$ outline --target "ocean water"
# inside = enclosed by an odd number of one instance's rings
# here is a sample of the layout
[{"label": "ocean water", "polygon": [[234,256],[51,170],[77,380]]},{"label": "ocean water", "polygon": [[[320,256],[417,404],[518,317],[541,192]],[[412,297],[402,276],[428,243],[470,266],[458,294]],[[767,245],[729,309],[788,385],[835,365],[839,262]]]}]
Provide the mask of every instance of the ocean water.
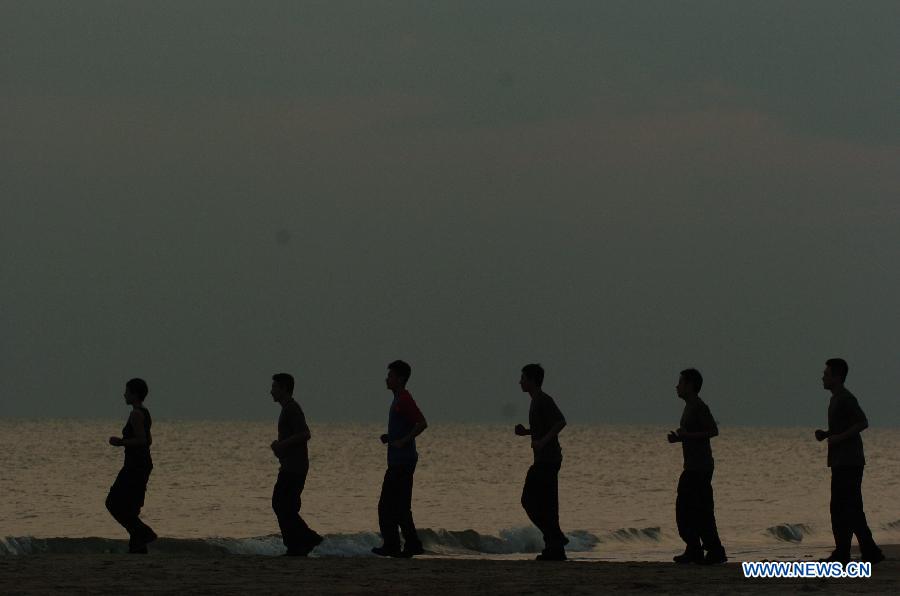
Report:
[{"label": "ocean water", "polygon": [[[191,553],[280,554],[283,549],[269,501],[278,466],[268,447],[275,435],[275,423],[170,421],[155,418],[153,454],[155,466],[142,516],[163,538],[152,550]],[[106,494],[122,462],[122,450],[108,446],[107,437],[118,434],[124,420],[0,421],[0,555],[46,552],[102,552],[123,550],[125,534],[103,507]],[[667,426],[571,426],[560,435],[565,458],[560,476],[561,526],[570,539],[569,558],[605,560],[667,560],[683,548],[675,528],[674,499],[681,462],[681,448],[666,441]],[[518,502],[531,455],[527,439],[514,436],[511,426],[433,425],[418,440],[419,457],[412,508],[427,550],[435,556],[516,558],[530,557],[542,547],[539,533],[530,525]],[[830,552],[829,472],[825,464],[825,445],[814,441],[812,428],[724,428],[712,444],[716,463],[714,483],[718,529],[732,560],[811,558]],[[364,556],[379,542],[376,507],[385,464],[380,425],[328,424],[312,426],[311,470],[303,496],[303,517],[327,540],[316,550],[317,555]],[[879,543],[900,543],[900,429],[875,429],[863,433],[868,465],[863,488],[867,517]]]}]

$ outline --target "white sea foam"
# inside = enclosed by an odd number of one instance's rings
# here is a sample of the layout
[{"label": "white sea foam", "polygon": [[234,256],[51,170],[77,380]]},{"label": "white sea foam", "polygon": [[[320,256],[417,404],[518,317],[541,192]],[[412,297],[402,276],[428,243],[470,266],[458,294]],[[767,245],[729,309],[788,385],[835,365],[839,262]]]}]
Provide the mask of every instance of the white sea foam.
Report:
[{"label": "white sea foam", "polygon": [[[427,553],[435,555],[520,555],[540,552],[544,546],[541,534],[533,525],[500,530],[497,535],[480,533],[474,530],[418,529],[419,534]],[[285,552],[280,535],[273,534],[248,538],[216,537],[189,539],[163,537],[153,544],[152,550],[159,553],[214,555],[218,554],[276,556]],[[72,538],[40,538],[27,536],[0,538],[0,555],[20,555],[66,553],[114,553],[127,551],[127,540],[96,537]],[[615,544],[617,549],[628,543],[659,543],[662,538],[658,527],[642,528],[625,528],[600,536],[585,530],[576,530],[565,533],[569,541],[566,550],[570,553],[588,553],[608,550],[608,545]],[[326,534],[322,543],[315,550],[312,556],[330,556],[347,557],[372,556],[371,549],[382,543],[378,532],[362,532]]]},{"label": "white sea foam", "polygon": [[805,535],[810,534],[810,527],[804,524],[794,523],[785,523],[768,527],[766,532],[777,539],[786,542],[801,542]]}]

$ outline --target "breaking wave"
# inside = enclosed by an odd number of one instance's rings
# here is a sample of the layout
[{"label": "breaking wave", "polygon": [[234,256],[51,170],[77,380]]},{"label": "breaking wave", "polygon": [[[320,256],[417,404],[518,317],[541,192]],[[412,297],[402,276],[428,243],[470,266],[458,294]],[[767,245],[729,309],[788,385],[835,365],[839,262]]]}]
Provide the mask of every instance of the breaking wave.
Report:
[{"label": "breaking wave", "polygon": [[[427,553],[441,555],[468,554],[509,555],[541,552],[544,545],[541,534],[534,526],[503,529],[498,535],[482,534],[474,530],[419,529],[419,534]],[[153,552],[172,554],[217,555],[280,555],[285,551],[279,534],[245,538],[215,537],[196,539],[161,538],[151,546]],[[0,555],[63,554],[88,554],[121,553],[127,551],[127,540],[94,537],[68,538],[0,537]],[[374,532],[327,534],[324,541],[315,550],[312,556],[335,556],[344,557],[371,556],[371,548],[381,544],[380,534]],[[659,527],[646,528],[624,528],[600,537],[584,530],[578,530],[567,533],[569,543],[566,548],[572,552],[590,552],[600,543],[637,540],[660,541]]]},{"label": "breaking wave", "polygon": [[783,523],[767,528],[766,533],[775,538],[781,541],[788,542],[801,542],[806,535],[810,534],[810,530],[809,526],[802,524],[797,524]]}]

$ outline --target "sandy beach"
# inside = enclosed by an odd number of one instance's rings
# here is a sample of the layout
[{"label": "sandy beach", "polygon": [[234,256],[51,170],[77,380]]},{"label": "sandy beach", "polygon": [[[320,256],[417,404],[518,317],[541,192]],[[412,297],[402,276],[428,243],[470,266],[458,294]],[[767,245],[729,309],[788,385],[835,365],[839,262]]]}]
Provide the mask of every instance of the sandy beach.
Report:
[{"label": "sandy beach", "polygon": [[165,593],[228,594],[457,594],[648,593],[695,594],[701,585],[705,594],[808,593],[894,593],[900,579],[900,546],[885,547],[888,560],[875,567],[871,579],[744,579],[739,562],[711,568],[658,563],[623,563],[589,562],[540,563],[532,561],[513,561],[424,558],[413,560],[385,560],[370,558],[293,558],[250,556],[189,556],[153,555],[143,557],[120,555],[43,555],[0,557],[0,591],[4,594],[136,594]]}]

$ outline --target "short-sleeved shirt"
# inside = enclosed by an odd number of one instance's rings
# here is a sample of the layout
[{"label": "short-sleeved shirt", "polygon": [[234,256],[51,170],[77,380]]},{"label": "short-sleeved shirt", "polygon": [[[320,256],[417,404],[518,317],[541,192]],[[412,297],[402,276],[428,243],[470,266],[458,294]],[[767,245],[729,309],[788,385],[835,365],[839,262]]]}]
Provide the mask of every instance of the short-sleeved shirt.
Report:
[{"label": "short-sleeved shirt", "polygon": [[[309,433],[309,429],[303,412],[299,404],[294,399],[289,399],[283,406],[278,422],[278,440],[282,441],[300,433]],[[293,472],[306,472],[309,466],[307,441],[302,441],[284,450],[279,458],[282,470]]]},{"label": "short-sleeved shirt", "polygon": [[[828,430],[830,435],[836,435],[844,432],[850,427],[859,423],[867,423],[867,419],[855,396],[844,388],[830,398],[828,410]],[[829,467],[850,467],[865,466],[865,461],[862,437],[858,434],[837,444],[828,444],[827,455],[827,463]]]},{"label": "short-sleeved shirt", "polygon": [[[682,439],[682,446],[684,465],[684,470],[695,471],[710,471],[714,469],[714,461],[709,437],[702,439]],[[701,399],[697,398],[698,400],[686,403],[680,421],[680,428],[688,432],[706,432],[714,430],[717,426],[709,408]]]},{"label": "short-sleeved shirt", "polygon": [[[140,469],[152,469],[153,465],[149,445],[142,446],[126,446],[124,450],[125,458],[124,463],[125,467]],[[142,412],[145,437],[149,437],[152,424],[152,419],[149,410],[143,407],[137,408]],[[134,437],[135,433],[132,422],[131,415],[122,431],[122,439],[130,439]]]},{"label": "short-sleeved shirt", "polygon": [[407,390],[403,389],[395,395],[389,410],[388,427],[388,445],[387,456],[389,464],[412,464],[417,462],[418,455],[414,438],[400,448],[394,447],[391,443],[409,435],[417,423],[424,421],[424,417],[415,401]]},{"label": "short-sleeved shirt", "polygon": [[[563,415],[553,398],[542,392],[537,396],[532,398],[529,413],[529,424],[533,441],[542,440],[554,426],[565,420]],[[556,463],[562,461],[562,452],[558,438],[554,436],[541,450],[534,450],[534,463]]]}]

